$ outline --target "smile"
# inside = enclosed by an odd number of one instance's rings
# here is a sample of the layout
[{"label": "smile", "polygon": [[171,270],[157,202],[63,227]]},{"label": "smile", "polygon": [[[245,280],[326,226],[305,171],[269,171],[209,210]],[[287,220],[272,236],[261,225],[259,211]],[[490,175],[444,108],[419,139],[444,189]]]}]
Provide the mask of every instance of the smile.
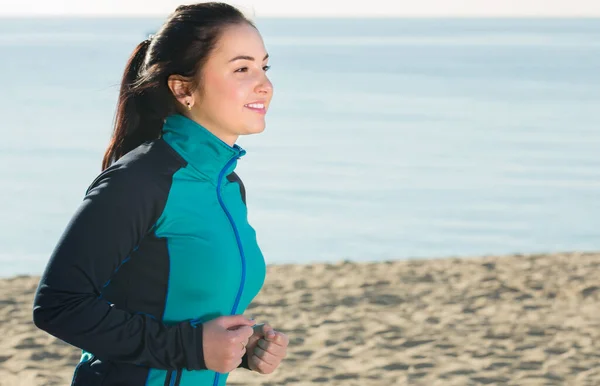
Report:
[{"label": "smile", "polygon": [[264,104],[262,103],[252,103],[244,105],[244,107],[249,108],[249,109],[259,113],[264,114],[266,113],[266,109]]}]

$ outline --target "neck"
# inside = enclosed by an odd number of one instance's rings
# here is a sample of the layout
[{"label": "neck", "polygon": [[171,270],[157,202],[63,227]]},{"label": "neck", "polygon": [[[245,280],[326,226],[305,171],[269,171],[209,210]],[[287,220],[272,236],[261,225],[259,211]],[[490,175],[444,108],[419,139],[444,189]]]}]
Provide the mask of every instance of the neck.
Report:
[{"label": "neck", "polygon": [[217,125],[212,124],[209,120],[203,117],[199,117],[194,114],[190,111],[186,111],[180,115],[182,115],[191,120],[195,122],[204,128],[225,143],[232,147],[237,141],[240,135],[230,134],[225,131],[227,130],[219,129]]},{"label": "neck", "polygon": [[212,181],[217,182],[220,176],[227,175],[235,169],[238,159],[245,154],[245,150],[237,145],[231,146],[215,135],[210,131],[195,121],[180,114],[175,114],[168,117],[165,121],[162,132],[162,138],[182,156],[194,169],[208,177]]}]

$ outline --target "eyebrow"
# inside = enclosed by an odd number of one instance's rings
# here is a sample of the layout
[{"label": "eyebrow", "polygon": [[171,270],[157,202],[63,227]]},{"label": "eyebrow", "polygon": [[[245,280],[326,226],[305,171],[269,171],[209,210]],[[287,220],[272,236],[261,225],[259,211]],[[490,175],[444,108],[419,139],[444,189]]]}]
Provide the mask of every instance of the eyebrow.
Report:
[{"label": "eyebrow", "polygon": [[[229,62],[232,62],[238,60],[244,60],[255,61],[255,58],[251,56],[243,55],[239,55],[230,60]],[[265,57],[264,56],[263,61],[269,58],[269,54],[267,53]]]}]

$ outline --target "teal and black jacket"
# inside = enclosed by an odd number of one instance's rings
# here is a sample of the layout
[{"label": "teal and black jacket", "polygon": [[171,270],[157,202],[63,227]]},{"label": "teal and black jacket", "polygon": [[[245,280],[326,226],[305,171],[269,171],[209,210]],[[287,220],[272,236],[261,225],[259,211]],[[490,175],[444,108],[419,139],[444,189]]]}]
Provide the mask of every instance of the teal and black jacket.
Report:
[{"label": "teal and black jacket", "polygon": [[[83,350],[82,357],[74,372],[72,386],[224,386],[228,375],[208,370],[205,366],[201,324],[222,315],[242,314],[263,286],[266,273],[265,261],[257,243],[255,231],[248,222],[244,186],[234,171],[238,160],[246,151],[237,145],[229,146],[203,127],[180,114],[166,118],[161,138],[140,145],[106,169],[94,180],[55,248],[41,278],[34,301],[33,318],[37,326],[60,339]],[[248,368],[247,353],[239,367]]]}]

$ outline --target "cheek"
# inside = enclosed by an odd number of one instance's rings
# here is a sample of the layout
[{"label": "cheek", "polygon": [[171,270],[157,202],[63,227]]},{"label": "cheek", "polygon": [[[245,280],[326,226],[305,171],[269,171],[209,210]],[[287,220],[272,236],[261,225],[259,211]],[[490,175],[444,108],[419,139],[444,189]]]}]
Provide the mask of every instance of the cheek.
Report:
[{"label": "cheek", "polygon": [[210,110],[212,114],[219,112],[226,113],[235,107],[237,98],[239,100],[238,91],[238,87],[236,87],[236,83],[222,77],[207,77],[204,82],[205,94],[205,107]]},{"label": "cheek", "polygon": [[226,87],[228,100],[232,104],[231,108],[237,109],[241,109],[245,103],[248,103],[247,99],[248,91],[248,86],[243,82],[230,82]]},{"label": "cheek", "polygon": [[246,102],[246,88],[243,82],[233,79],[215,79],[210,85],[213,95],[217,96],[220,107],[229,111],[237,109],[237,110],[241,109]]}]

